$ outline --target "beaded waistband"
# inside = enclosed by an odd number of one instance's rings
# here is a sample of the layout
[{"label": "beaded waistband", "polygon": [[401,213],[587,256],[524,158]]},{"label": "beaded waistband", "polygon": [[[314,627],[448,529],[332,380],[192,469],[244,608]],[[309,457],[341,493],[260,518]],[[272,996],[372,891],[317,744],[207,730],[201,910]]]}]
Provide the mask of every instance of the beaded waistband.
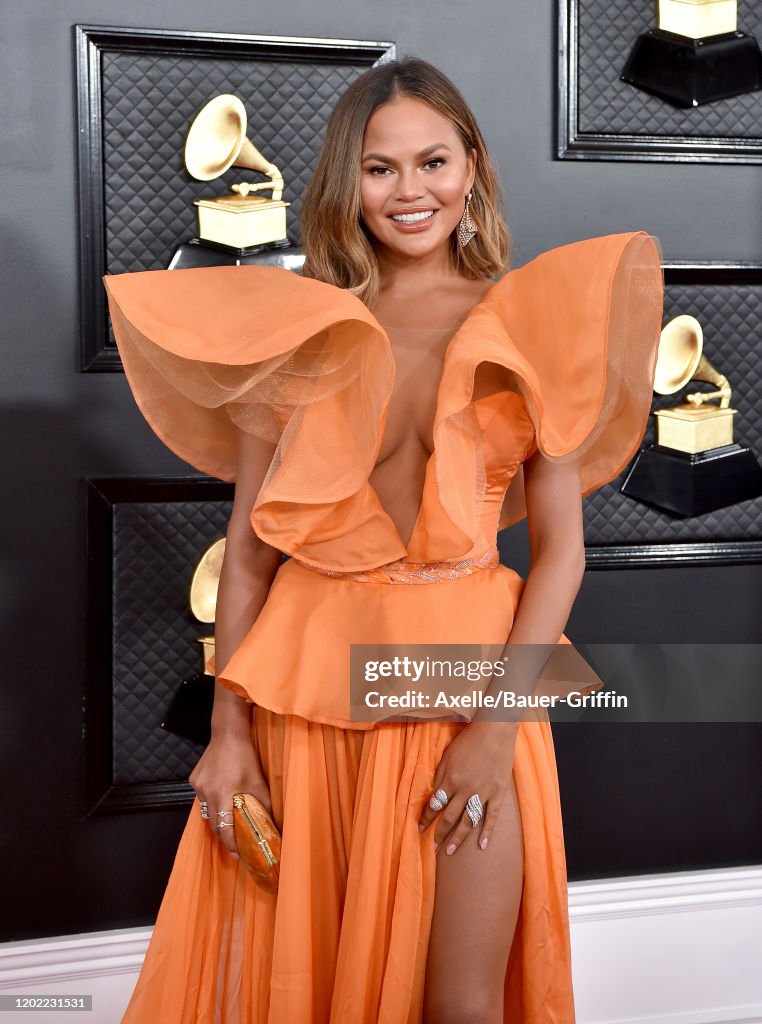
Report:
[{"label": "beaded waistband", "polygon": [[414,562],[400,559],[372,569],[349,571],[333,570],[300,564],[312,570],[328,576],[362,582],[388,584],[418,584],[433,583],[456,579],[482,570],[496,567],[499,563],[499,556],[497,548],[493,548],[476,557],[468,558],[455,562],[438,561],[430,562]]}]

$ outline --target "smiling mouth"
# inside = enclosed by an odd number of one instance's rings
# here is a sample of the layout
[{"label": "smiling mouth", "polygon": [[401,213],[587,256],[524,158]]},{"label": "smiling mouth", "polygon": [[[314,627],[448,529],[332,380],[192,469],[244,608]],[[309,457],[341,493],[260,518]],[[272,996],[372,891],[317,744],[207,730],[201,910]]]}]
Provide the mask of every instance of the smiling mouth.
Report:
[{"label": "smiling mouth", "polygon": [[391,214],[389,218],[398,223],[407,224],[411,224],[423,222],[431,219],[437,211],[432,209],[428,210],[401,214]]}]

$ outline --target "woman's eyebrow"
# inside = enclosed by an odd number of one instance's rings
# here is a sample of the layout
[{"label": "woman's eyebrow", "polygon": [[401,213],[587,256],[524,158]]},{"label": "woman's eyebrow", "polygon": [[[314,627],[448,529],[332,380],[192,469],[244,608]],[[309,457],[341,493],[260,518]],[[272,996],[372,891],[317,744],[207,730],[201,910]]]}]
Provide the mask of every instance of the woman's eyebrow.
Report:
[{"label": "woman's eyebrow", "polygon": [[[438,143],[426,147],[415,155],[415,159],[421,159],[440,149],[444,149],[451,151],[450,147],[443,143]],[[367,160],[372,159],[388,163],[394,163],[393,158],[379,153],[367,153],[362,158],[363,162]]]}]

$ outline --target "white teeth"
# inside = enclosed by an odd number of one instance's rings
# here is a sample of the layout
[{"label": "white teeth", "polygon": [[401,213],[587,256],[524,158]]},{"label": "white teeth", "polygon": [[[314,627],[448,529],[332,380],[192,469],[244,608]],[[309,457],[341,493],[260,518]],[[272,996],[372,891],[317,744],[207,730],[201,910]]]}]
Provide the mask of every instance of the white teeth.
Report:
[{"label": "white teeth", "polygon": [[434,214],[433,210],[421,212],[397,215],[392,215],[393,220],[404,223],[413,223],[431,218]]}]

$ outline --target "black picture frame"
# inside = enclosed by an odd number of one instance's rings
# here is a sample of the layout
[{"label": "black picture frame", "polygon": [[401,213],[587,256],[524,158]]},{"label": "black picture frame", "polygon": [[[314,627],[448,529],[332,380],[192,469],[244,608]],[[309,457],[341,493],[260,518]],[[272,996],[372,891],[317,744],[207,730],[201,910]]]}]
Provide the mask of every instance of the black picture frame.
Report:
[{"label": "black picture frame", "polygon": [[[656,26],[655,4],[641,0],[641,5],[625,0],[557,0],[557,98],[555,159],[562,160],[586,160],[745,164],[762,164],[762,129],[755,135],[743,134],[747,125],[762,125],[762,90],[679,112],[664,101],[618,79],[637,35]],[[742,28],[749,34],[762,33],[762,13],[746,4]],[[601,79],[590,73],[590,67],[612,69]],[[600,127],[584,126],[585,119],[599,121]]]},{"label": "black picture frame", "polygon": [[[614,526],[606,525],[607,535],[599,541],[588,539],[585,550],[589,569],[617,569],[639,567],[725,566],[758,564],[762,559],[762,525],[751,533],[740,527],[736,506],[721,508],[696,518],[675,521],[658,511],[641,507],[641,515],[627,516],[629,537],[624,539]],[[731,337],[740,331],[751,339],[757,337],[762,316],[762,261],[665,260],[663,264],[665,295],[664,325],[679,312],[697,313],[691,302],[683,303],[680,290],[684,287],[698,289],[712,308],[732,307],[737,320],[732,326]],[[736,387],[748,379],[744,354],[728,343],[726,335],[719,367]],[[735,426],[736,438],[749,444],[759,457],[762,452],[762,432],[759,416],[746,416]],[[604,488],[586,499],[594,515],[605,508],[608,517],[615,523],[621,501],[633,501]],[[738,286],[760,292],[750,307],[744,307],[733,290]],[[762,498],[747,502],[746,520],[762,523],[756,509],[762,510]],[[670,407],[681,401],[677,395],[654,396],[653,409]],[[710,361],[717,360],[715,353],[716,338],[705,335],[705,351]],[[746,382],[746,396],[758,394],[754,384]],[[643,444],[653,433],[652,417]],[[675,539],[667,542],[660,538],[670,535]],[[751,315],[744,320],[743,312]],[[738,404],[731,398],[731,406]]]},{"label": "black picture frame", "polygon": [[[89,817],[190,805],[194,793],[186,778],[133,782],[118,781],[115,769],[121,759],[115,738],[115,719],[119,713],[115,696],[116,653],[114,647],[120,582],[116,577],[115,545],[119,536],[118,512],[131,504],[207,502],[225,503],[225,509],[232,505],[235,485],[208,477],[136,477],[87,478],[82,481],[83,519],[85,524],[86,606],[84,643],[85,689],[85,710],[83,722],[86,773],[84,814]],[[176,761],[187,758],[194,764],[200,751],[193,749],[190,742],[161,731],[161,743]],[[173,664],[166,667],[168,688],[165,703],[182,681],[182,672]],[[141,719],[136,725],[157,735],[155,722]],[[129,743],[140,746],[146,738],[133,733]],[[199,624],[197,634],[209,632]]]},{"label": "black picture frame", "polygon": [[101,278],[108,270],[104,192],[104,136],[102,67],[104,55],[123,54],[149,54],[160,65],[184,55],[197,57],[239,60],[243,62],[284,62],[354,65],[363,69],[396,56],[395,43],[387,41],[271,36],[77,24],[73,27],[76,75],[79,238],[79,272],[81,343],[80,370],[84,372],[123,372],[120,356],[110,337],[106,301]]}]

